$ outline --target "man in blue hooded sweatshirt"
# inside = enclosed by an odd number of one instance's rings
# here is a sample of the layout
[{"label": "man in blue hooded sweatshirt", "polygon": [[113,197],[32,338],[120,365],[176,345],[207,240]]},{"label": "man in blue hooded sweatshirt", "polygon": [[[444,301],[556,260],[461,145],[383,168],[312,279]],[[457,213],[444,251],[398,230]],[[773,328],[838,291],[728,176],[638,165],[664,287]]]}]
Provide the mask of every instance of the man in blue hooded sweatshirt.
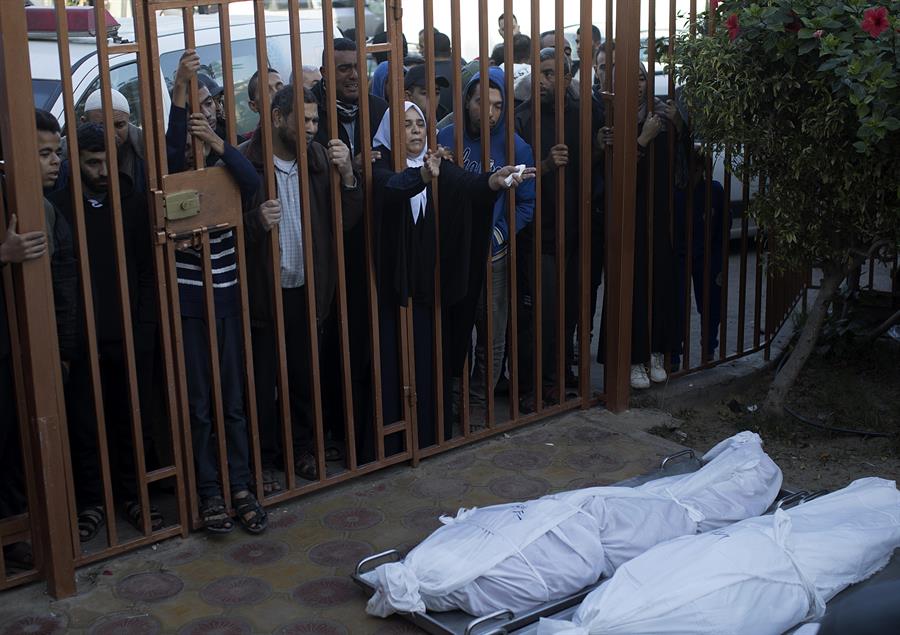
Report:
[{"label": "man in blue hooded sweatshirt", "polygon": [[[462,133],[463,145],[462,166],[467,170],[477,173],[494,170],[509,164],[534,166],[533,154],[529,145],[518,135],[514,136],[515,157],[507,157],[507,142],[505,121],[507,114],[504,73],[499,68],[489,68],[489,104],[481,104],[480,73],[476,73],[465,87]],[[509,264],[508,253],[509,232],[507,210],[507,192],[497,198],[493,213],[492,262],[492,289],[491,308],[493,319],[491,349],[493,361],[490,391],[495,388],[501,373],[506,341],[509,298],[507,281]],[[485,297],[484,291],[479,306],[475,325],[477,337],[473,379],[471,385],[471,402],[474,407],[473,422],[476,426],[483,422],[486,399],[486,354],[487,344]],[[533,218],[535,201],[534,181],[527,181],[515,192],[516,214],[516,233],[530,224]],[[488,116],[490,128],[490,166],[482,166],[483,150],[481,135],[482,116]],[[441,129],[437,138],[439,144],[451,149],[455,147],[456,123]]]}]

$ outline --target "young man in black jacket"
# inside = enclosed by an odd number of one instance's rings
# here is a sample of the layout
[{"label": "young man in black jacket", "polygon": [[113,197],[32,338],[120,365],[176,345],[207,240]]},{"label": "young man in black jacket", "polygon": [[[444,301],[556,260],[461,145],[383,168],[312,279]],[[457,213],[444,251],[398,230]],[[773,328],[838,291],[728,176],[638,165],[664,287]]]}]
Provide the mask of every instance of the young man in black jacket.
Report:
[{"label": "young man in black jacket", "polygon": [[[79,353],[72,363],[66,389],[67,413],[77,502],[79,532],[82,542],[95,537],[106,520],[97,444],[97,423],[100,404],[93,404],[85,328],[95,328],[99,358],[103,399],[102,408],[110,448],[109,455],[118,497],[124,501],[123,509],[126,519],[140,531],[143,524],[136,479],[131,414],[141,404],[131,404],[124,344],[123,308],[119,290],[119,273],[113,217],[114,209],[108,190],[109,169],[103,127],[93,123],[83,123],[77,129],[85,227],[90,277],[81,284],[89,287],[94,317],[94,325],[81,324]],[[126,268],[124,272],[128,289],[132,332],[139,387],[150,382],[147,371],[156,339],[156,289],[153,265],[151,235],[145,194],[136,192],[130,178],[119,172],[121,214]],[[52,193],[51,199],[71,225],[76,220],[71,192],[65,190]],[[163,518],[157,509],[151,508],[151,528],[155,531],[163,526]]]},{"label": "young man in black jacket", "polygon": [[[77,279],[71,233],[68,224],[50,202],[44,199],[46,233],[38,231],[18,234],[17,214],[11,213],[5,237],[0,242],[0,270],[8,264],[18,264],[50,254],[57,330],[64,379],[73,357],[77,314]],[[26,508],[26,494],[23,480],[21,447],[18,433],[16,401],[13,381],[10,337],[7,313],[6,298],[3,287],[3,278],[0,274],[0,405],[0,515],[0,519],[23,513]],[[60,169],[60,127],[56,118],[44,110],[36,110],[37,142],[43,188],[51,188],[58,177]],[[34,563],[30,546],[23,541],[4,546],[3,554],[8,574],[31,569]]]}]

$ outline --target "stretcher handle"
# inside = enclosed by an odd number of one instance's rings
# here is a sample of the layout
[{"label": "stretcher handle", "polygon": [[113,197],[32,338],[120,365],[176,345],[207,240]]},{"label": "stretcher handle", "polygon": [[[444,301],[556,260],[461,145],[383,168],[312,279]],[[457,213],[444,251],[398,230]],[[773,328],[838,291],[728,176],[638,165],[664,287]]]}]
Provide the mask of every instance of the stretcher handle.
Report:
[{"label": "stretcher handle", "polygon": [[784,497],[777,501],[775,510],[783,508],[783,506],[801,502],[803,500],[811,494],[806,490],[800,490]]},{"label": "stretcher handle", "polygon": [[685,456],[689,457],[691,459],[696,459],[693,449],[686,449],[663,458],[660,465],[660,471],[664,470],[667,464],[671,461],[679,458]]},{"label": "stretcher handle", "polygon": [[382,559],[388,556],[395,556],[397,561],[401,560],[402,557],[399,551],[395,549],[390,549],[390,550],[369,556],[360,560],[356,567],[355,574],[360,576],[363,572],[362,570],[365,565]]},{"label": "stretcher handle", "polygon": [[813,492],[803,497],[802,502],[805,503],[814,499],[819,498],[831,492],[826,489],[821,489]]},{"label": "stretcher handle", "polygon": [[[493,613],[483,616],[472,621],[467,625],[463,635],[472,635],[476,627],[496,619],[505,617],[511,620],[514,616],[512,611],[508,609],[502,609]],[[491,633],[495,633],[498,631],[494,631]]]}]

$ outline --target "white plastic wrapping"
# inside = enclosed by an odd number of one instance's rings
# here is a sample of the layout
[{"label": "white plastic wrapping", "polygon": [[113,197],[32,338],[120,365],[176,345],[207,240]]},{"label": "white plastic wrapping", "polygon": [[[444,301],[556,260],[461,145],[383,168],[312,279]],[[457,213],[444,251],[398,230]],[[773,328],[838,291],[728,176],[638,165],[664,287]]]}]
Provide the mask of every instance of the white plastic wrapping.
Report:
[{"label": "white plastic wrapping", "polygon": [[709,462],[697,472],[653,481],[637,488],[597,487],[556,494],[530,502],[499,505],[482,509],[460,510],[455,519],[441,518],[445,524],[410,552],[402,562],[381,565],[364,577],[377,588],[366,608],[370,614],[385,617],[395,612],[421,612],[459,609],[477,616],[506,608],[517,614],[576,592],[615,571],[618,566],[660,542],[762,513],[774,501],[781,484],[781,472],[763,451],[759,436],[745,431],[719,444],[703,458]]},{"label": "white plastic wrapping", "polygon": [[780,634],[803,621],[823,615],[826,602],[848,585],[867,579],[887,564],[894,549],[900,547],[900,494],[892,481],[872,478],[857,480],[845,489],[786,511],[779,510],[773,515],[748,519],[731,526],[700,535],[680,537],[654,547],[620,567],[611,578],[586,597],[571,621],[541,620],[537,635],[664,634]]}]

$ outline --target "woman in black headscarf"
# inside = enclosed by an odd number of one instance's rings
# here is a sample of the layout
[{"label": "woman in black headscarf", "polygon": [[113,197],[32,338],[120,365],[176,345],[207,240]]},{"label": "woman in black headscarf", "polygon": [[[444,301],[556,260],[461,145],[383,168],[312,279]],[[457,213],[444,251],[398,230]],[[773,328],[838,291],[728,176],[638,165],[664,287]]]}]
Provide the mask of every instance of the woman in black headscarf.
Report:
[{"label": "woman in black headscarf", "polygon": [[[381,345],[383,419],[386,424],[403,419],[399,349],[398,307],[406,307],[412,298],[414,356],[419,448],[439,443],[436,427],[436,393],[434,348],[435,270],[440,255],[440,292],[444,385],[449,386],[451,377],[459,377],[470,345],[477,298],[481,291],[493,221],[493,207],[498,191],[518,186],[525,179],[534,178],[534,168],[520,170],[510,165],[491,173],[473,174],[446,160],[447,152],[441,147],[429,152],[426,141],[425,116],[415,104],[405,101],[404,138],[407,169],[395,173],[391,156],[390,111],[385,113],[372,144],[382,157],[373,166],[376,224],[376,259]],[[386,443],[386,454],[401,450],[399,434]],[[436,181],[441,219],[436,223],[434,187]],[[445,390],[445,402],[450,403],[450,390]]]}]

